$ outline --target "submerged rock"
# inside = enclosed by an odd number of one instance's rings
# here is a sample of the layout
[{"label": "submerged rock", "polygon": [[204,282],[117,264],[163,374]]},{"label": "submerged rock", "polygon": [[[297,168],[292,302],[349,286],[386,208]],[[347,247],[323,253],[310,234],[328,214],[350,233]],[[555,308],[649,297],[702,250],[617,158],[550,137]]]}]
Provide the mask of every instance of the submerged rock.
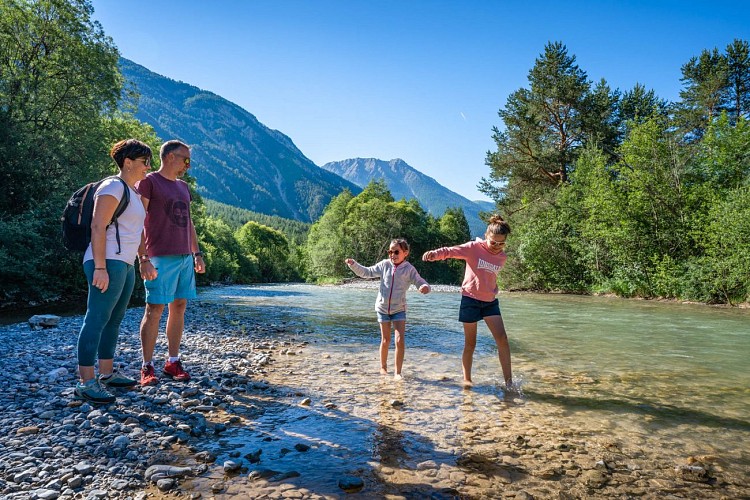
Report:
[{"label": "submerged rock", "polygon": [[682,465],[675,467],[675,472],[678,477],[684,480],[694,482],[709,482],[711,479],[710,475],[707,469],[701,466],[695,465]]},{"label": "submerged rock", "polygon": [[364,481],[358,477],[352,476],[346,476],[338,480],[338,486],[344,491],[348,493],[352,493],[359,492],[364,486]]}]

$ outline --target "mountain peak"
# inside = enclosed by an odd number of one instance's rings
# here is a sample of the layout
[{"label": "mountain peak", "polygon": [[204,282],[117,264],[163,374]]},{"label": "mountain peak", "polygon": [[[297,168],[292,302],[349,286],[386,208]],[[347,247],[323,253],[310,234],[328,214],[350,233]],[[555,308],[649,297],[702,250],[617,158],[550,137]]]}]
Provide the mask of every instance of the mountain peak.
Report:
[{"label": "mountain peak", "polygon": [[471,201],[441,185],[434,179],[420,172],[400,158],[387,161],[374,158],[353,158],[334,162],[327,163],[321,167],[346,179],[363,188],[372,180],[383,179],[395,199],[416,199],[422,207],[434,216],[441,217],[447,208],[462,208],[470,226],[472,236],[483,235],[486,229],[486,223],[479,218],[479,212],[488,210],[486,205]]}]

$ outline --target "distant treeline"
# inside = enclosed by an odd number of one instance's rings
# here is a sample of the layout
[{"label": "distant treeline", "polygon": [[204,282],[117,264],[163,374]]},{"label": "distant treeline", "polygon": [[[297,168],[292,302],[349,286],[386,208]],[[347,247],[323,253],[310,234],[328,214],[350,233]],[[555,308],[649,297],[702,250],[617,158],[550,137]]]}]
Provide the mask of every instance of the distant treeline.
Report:
[{"label": "distant treeline", "polygon": [[292,244],[300,246],[305,243],[310,226],[310,224],[273,215],[268,215],[229,205],[209,199],[205,199],[206,214],[212,217],[221,219],[229,225],[232,229],[237,230],[248,222],[253,221],[280,231],[289,239]]}]

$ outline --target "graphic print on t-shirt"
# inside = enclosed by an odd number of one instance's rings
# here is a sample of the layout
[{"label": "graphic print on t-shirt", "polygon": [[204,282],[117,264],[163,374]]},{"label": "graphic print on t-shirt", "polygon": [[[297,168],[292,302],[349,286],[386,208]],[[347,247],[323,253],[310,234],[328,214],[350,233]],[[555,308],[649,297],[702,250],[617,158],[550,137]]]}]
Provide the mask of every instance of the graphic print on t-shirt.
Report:
[{"label": "graphic print on t-shirt", "polygon": [[173,224],[179,227],[187,227],[189,219],[189,208],[185,201],[172,199],[165,204],[165,210],[166,214]]}]

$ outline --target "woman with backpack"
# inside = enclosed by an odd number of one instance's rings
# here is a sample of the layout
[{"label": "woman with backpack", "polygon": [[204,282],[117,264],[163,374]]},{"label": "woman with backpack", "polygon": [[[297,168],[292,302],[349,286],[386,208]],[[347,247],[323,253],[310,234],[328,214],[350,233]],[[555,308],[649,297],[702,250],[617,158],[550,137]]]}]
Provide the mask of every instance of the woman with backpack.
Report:
[{"label": "woman with backpack", "polygon": [[[94,195],[94,205],[91,226],[91,241],[84,253],[83,268],[88,284],[87,310],[78,339],[78,367],[80,379],[74,390],[75,397],[97,403],[112,403],[116,398],[110,389],[120,387],[126,388],[136,385],[136,381],[113,371],[113,360],[121,323],[126,311],[135,283],[135,273],[134,264],[141,241],[146,212],[134,187],[136,182],[143,180],[151,166],[152,152],[148,145],[135,139],[127,139],[115,144],[109,153],[119,168],[119,174],[105,179],[97,185]],[[124,210],[118,208],[122,198],[129,200]],[[98,358],[99,376],[95,374],[95,364]],[[116,212],[121,214],[114,218]]]}]

